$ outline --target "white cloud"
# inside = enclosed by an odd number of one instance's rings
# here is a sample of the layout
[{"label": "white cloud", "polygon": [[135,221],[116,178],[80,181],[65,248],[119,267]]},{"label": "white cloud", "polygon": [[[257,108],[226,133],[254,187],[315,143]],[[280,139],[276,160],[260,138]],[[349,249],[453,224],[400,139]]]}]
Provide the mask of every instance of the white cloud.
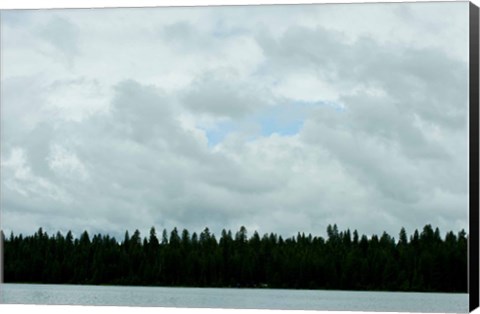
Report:
[{"label": "white cloud", "polygon": [[89,81],[82,78],[77,79],[54,81],[46,91],[47,97],[45,109],[55,115],[59,115],[62,120],[79,122],[91,115],[107,111],[109,109],[107,96],[98,82],[94,80]]},{"label": "white cloud", "polygon": [[279,96],[294,100],[313,102],[338,102],[341,93],[341,89],[326,81],[319,78],[315,75],[307,71],[305,72],[295,73],[286,77],[287,78],[281,80],[273,89],[275,94]]},{"label": "white cloud", "polygon": [[395,4],[138,9],[25,11],[5,13],[2,23],[2,192],[2,228],[32,234],[40,225],[51,231],[71,229],[78,234],[83,229],[120,235],[126,229],[176,227],[199,231],[208,225],[216,234],[223,228],[237,229],[242,225],[264,232],[277,232],[288,236],[300,231],[322,234],[329,223],[336,223],[342,228],[358,228],[361,233],[397,233],[402,225],[411,231],[431,222],[444,230],[467,228],[467,53],[467,4],[463,3]]},{"label": "white cloud", "polygon": [[45,178],[39,177],[32,173],[32,171],[27,162],[25,152],[20,148],[14,148],[11,152],[10,156],[5,160],[2,159],[1,165],[4,172],[5,170],[6,179],[2,180],[2,187],[9,197],[10,193],[15,194],[27,200],[42,200],[67,203],[69,199],[68,194],[55,184]]},{"label": "white cloud", "polygon": [[70,179],[79,180],[86,180],[89,175],[84,165],[78,158],[75,154],[58,145],[53,145],[50,150],[50,154],[48,158],[49,167],[59,176],[64,176]]}]

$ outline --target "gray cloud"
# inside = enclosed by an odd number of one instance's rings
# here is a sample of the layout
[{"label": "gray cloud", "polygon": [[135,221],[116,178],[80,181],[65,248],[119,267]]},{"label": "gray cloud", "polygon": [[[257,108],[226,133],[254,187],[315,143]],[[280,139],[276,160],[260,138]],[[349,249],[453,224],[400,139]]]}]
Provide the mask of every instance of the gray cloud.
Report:
[{"label": "gray cloud", "polygon": [[232,73],[228,73],[224,74],[225,71],[221,71],[205,73],[192,83],[185,95],[181,96],[184,103],[188,108],[194,112],[208,114],[215,116],[233,118],[243,117],[248,114],[260,109],[267,105],[268,92],[241,80]]},{"label": "gray cloud", "polygon": [[[463,144],[462,151],[466,149],[466,125],[467,67],[438,50],[380,45],[370,38],[362,38],[353,42],[347,42],[345,36],[321,29],[294,28],[276,40],[263,33],[259,38],[272,71],[279,68],[282,77],[308,67],[320,79],[335,84],[339,91],[338,102],[343,106],[341,110],[328,106],[320,108],[308,118],[301,134],[305,141],[325,148],[338,160],[354,179],[370,188],[379,199],[392,200],[394,204],[388,204],[390,213],[396,212],[399,217],[403,216],[402,210],[417,212],[423,205],[423,196],[432,194],[439,181],[430,177],[430,171],[436,171],[438,177],[450,174],[452,168],[464,175],[464,158],[458,158],[458,153],[449,149],[454,142]],[[438,132],[455,134],[453,141],[436,139],[425,129],[426,125]],[[461,186],[461,193],[466,197],[466,179],[446,187],[441,183],[448,192]]]},{"label": "gray cloud", "polygon": [[[413,4],[394,5],[269,7],[136,10],[68,11],[16,14],[2,24],[5,69],[2,73],[2,157],[2,228],[30,234],[41,225],[51,232],[59,230],[106,232],[119,236],[126,230],[138,228],[145,233],[153,224],[159,229],[177,227],[198,231],[208,226],[218,234],[222,228],[238,229],[241,225],[264,232],[277,232],[287,236],[303,231],[322,235],[330,222],[365,233],[398,232],[403,225],[410,232],[430,222],[445,231],[467,227],[467,79],[466,46],[449,48],[443,41],[457,42],[451,32],[432,34],[432,25],[466,31],[464,3],[448,7],[455,16],[444,21],[442,4],[429,6],[428,22],[420,23],[424,7]],[[387,17],[381,27],[372,21],[355,20],[359,12]],[[55,60],[75,60],[66,68]],[[341,17],[349,17],[355,27],[343,24]],[[412,29],[408,25],[415,25],[416,40],[410,41]],[[282,124],[273,120],[281,111]]]},{"label": "gray cloud", "polygon": [[74,24],[68,20],[59,16],[54,16],[44,25],[38,29],[38,34],[55,49],[59,51],[61,56],[70,64],[73,62],[73,58],[79,53],[79,49],[77,41],[78,37],[78,30]]}]

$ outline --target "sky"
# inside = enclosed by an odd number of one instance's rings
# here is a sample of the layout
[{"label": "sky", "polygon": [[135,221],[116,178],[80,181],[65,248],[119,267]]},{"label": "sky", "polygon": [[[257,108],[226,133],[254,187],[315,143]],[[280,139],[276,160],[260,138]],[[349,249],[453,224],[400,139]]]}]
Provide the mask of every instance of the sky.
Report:
[{"label": "sky", "polygon": [[40,226],[49,233],[69,231],[122,235],[127,230],[139,229],[144,237],[152,225],[158,230],[177,228],[200,232],[207,226],[218,236],[223,228],[234,232],[244,225],[247,230],[291,236],[301,232],[324,236],[327,224],[337,224],[340,230],[356,229],[362,234],[381,234],[384,230],[396,237],[403,226],[409,234],[429,223],[443,231],[468,229],[468,2],[446,3],[423,3],[165,8],[2,11],[1,16],[1,227],[6,232],[33,234]]}]

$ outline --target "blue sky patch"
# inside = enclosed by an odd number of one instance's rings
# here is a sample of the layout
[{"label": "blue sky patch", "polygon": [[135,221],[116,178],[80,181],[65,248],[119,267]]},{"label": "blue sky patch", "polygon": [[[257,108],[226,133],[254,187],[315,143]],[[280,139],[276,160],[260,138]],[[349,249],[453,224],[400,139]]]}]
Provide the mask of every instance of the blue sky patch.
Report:
[{"label": "blue sky patch", "polygon": [[206,133],[209,147],[213,147],[222,142],[229,133],[236,132],[243,130],[251,130],[252,126],[258,126],[258,130],[256,135],[248,135],[253,140],[259,137],[266,137],[275,134],[282,136],[291,136],[299,133],[304,124],[305,120],[312,109],[319,106],[328,106],[339,112],[346,110],[342,106],[336,103],[328,102],[316,102],[296,101],[265,108],[252,115],[240,120],[219,122],[214,128],[202,128]]},{"label": "blue sky patch", "polygon": [[234,124],[231,122],[222,122],[218,124],[213,128],[208,129],[204,129],[208,142],[208,147],[212,147],[218,144],[223,141],[226,136],[231,132],[235,130]]}]

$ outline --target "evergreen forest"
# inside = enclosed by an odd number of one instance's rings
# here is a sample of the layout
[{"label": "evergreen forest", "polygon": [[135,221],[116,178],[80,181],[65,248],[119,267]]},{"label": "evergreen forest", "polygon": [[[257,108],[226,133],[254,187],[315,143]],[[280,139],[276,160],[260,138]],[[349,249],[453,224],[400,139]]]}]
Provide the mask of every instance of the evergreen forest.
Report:
[{"label": "evergreen forest", "polygon": [[456,234],[450,230],[442,239],[439,229],[428,225],[409,236],[402,227],[397,239],[384,232],[381,236],[373,235],[368,237],[349,230],[339,231],[336,225],[328,225],[326,238],[299,233],[296,237],[284,238],[273,233],[260,236],[256,231],[249,237],[246,228],[242,227],[234,234],[230,231],[222,230],[219,240],[207,227],[200,234],[186,230],[180,231],[175,228],[169,232],[165,229],[158,238],[155,228],[151,228],[149,234],[143,238],[137,229],[131,234],[127,231],[122,239],[100,234],[90,235],[85,231],[78,237],[74,237],[70,231],[64,235],[59,232],[49,235],[41,229],[29,236],[10,234],[9,238],[2,233],[4,261],[4,281],[8,283],[35,283],[68,284],[168,286],[199,287],[248,287],[267,288],[405,291],[458,292],[467,292],[467,233],[462,230]]}]

